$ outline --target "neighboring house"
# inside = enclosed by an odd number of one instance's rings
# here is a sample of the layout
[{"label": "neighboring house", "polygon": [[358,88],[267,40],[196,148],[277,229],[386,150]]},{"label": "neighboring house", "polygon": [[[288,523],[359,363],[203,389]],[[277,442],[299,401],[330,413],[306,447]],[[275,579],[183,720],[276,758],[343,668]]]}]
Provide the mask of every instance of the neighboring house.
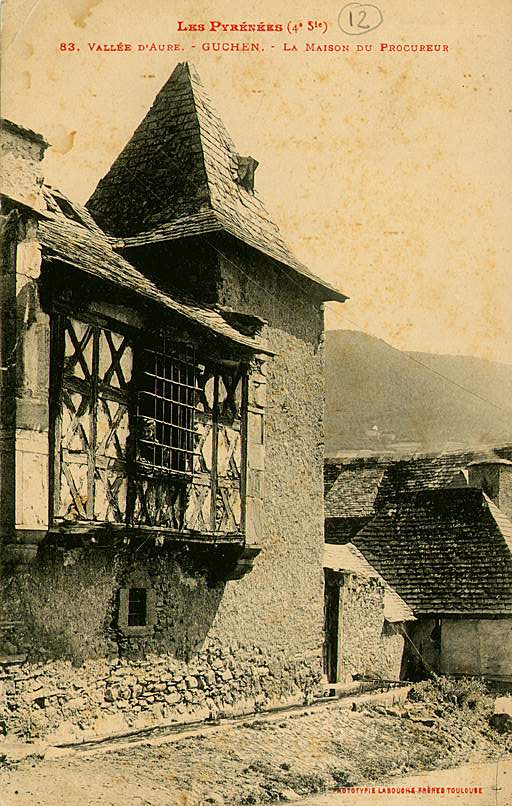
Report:
[{"label": "neighboring house", "polygon": [[[289,251],[254,190],[255,159],[239,156],[192,67],[180,63],[85,208],[42,183],[40,162],[47,144],[40,135],[7,121],[2,130],[7,180],[3,195],[1,477],[4,655],[42,662],[49,689],[61,692],[41,718],[43,730],[67,717],[68,698],[75,698],[74,715],[112,713],[183,719],[300,696],[320,678],[323,637],[323,505],[322,500],[323,302],[346,298],[309,272]],[[94,659],[115,659],[90,690],[80,663]],[[158,675],[134,683],[133,671],[146,658],[158,658]],[[71,658],[78,668],[63,681],[51,659]],[[131,682],[111,681],[120,658]],[[76,706],[76,689],[84,703]]]},{"label": "neighboring house", "polygon": [[[511,512],[512,470],[508,448],[491,454],[466,453],[387,463],[374,500],[374,514],[351,539],[367,560],[410,606],[417,620],[406,629],[409,636],[406,676],[415,677],[431,669],[451,674],[474,674],[498,681],[512,680],[512,524],[508,516]],[[337,531],[327,521],[326,540]],[[338,477],[343,478],[348,472],[346,462]],[[346,508],[347,520],[352,519],[353,509]],[[342,522],[337,528],[341,534],[345,528]]]},{"label": "neighboring house", "polygon": [[382,577],[368,562],[355,545],[349,543],[344,545],[326,545],[324,554],[326,639],[325,648],[325,667],[329,682],[348,682],[358,675],[389,680],[400,680],[404,655],[405,623],[416,620],[412,611],[401,597],[386,583]]},{"label": "neighboring house", "polygon": [[349,463],[341,463],[335,460],[327,460],[325,464],[324,486],[325,500],[325,543],[342,544],[349,542],[374,516],[375,502],[388,462],[367,459],[365,460],[353,460]]}]

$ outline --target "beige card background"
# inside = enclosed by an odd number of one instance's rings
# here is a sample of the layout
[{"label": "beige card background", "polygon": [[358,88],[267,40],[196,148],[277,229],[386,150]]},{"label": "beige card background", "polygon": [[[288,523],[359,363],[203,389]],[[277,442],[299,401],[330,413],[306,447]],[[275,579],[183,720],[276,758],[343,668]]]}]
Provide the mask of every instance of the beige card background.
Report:
[{"label": "beige card background", "polygon": [[[352,298],[349,303],[328,314],[327,326],[367,330],[400,348],[469,354],[512,362],[512,342],[510,249],[512,240],[512,3],[508,0],[431,0],[377,0],[384,19],[379,28],[361,37],[344,35],[336,22],[344,0],[248,3],[152,0],[5,0],[3,7],[3,52],[2,114],[45,135],[53,146],[46,158],[46,179],[80,202],[87,197],[130,136],[178,61],[193,60],[240,152],[260,160],[256,180],[258,190],[298,257]],[[188,22],[304,23],[298,33],[178,33],[177,20]],[[254,53],[201,51],[202,42],[258,42],[264,50]],[[380,52],[380,43],[448,44],[449,52]],[[305,43],[349,44],[350,52],[304,52]],[[132,52],[94,52],[88,44],[132,43]],[[138,52],[138,44],[180,44],[180,52]],[[327,22],[327,33],[304,31],[308,20]],[[79,51],[60,51],[60,42],[74,42]],[[357,44],[373,44],[373,51],[354,52]],[[299,50],[284,52],[284,43]]]}]

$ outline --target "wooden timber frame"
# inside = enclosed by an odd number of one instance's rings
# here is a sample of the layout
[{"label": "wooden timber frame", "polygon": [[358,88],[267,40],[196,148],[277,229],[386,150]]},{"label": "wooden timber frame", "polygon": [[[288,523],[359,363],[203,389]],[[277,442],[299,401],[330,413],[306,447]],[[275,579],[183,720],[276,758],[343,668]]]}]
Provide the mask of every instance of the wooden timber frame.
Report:
[{"label": "wooden timber frame", "polygon": [[[148,534],[184,541],[244,545],[246,515],[248,379],[252,355],[247,350],[193,334],[170,324],[165,329],[149,333],[141,328],[97,313],[83,304],[76,306],[60,300],[51,304],[50,423],[50,533],[70,536],[125,533],[146,539]],[[200,375],[203,385],[198,387],[199,419],[210,420],[212,450],[210,468],[202,450],[207,440],[198,438],[192,473],[162,472],[141,461],[137,408],[141,385],[143,345],[161,343],[163,333],[173,343],[190,345],[201,357]],[[141,486],[147,488],[167,487],[167,496],[151,492],[158,517],[150,518],[147,504],[141,504]],[[210,490],[201,498],[197,490],[210,472]],[[127,350],[134,350],[130,378],[126,378]],[[183,506],[178,516],[168,503],[182,499]],[[63,479],[68,490],[67,509],[63,508],[62,489]],[[102,490],[103,509],[98,509],[96,490]],[[101,442],[98,427],[99,417],[105,421]],[[122,442],[117,432],[122,424],[126,442]],[[100,357],[100,340],[108,357]],[[206,381],[210,383],[210,400],[206,393]]]}]

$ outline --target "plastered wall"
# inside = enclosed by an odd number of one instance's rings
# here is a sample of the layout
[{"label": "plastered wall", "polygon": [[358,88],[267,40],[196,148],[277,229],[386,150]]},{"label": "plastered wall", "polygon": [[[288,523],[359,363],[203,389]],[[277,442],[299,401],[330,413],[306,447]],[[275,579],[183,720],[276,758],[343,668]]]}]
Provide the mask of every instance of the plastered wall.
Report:
[{"label": "plastered wall", "polygon": [[441,627],[441,650],[440,671],[447,674],[462,674],[504,677],[512,680],[512,618],[503,619],[443,619]]},{"label": "plastered wall", "polygon": [[263,506],[260,536],[261,551],[250,574],[238,582],[228,582],[213,630],[223,641],[233,634],[297,656],[311,656],[316,664],[320,665],[323,637],[323,417],[324,395],[323,362],[323,311],[312,295],[311,287],[295,276],[289,279],[287,270],[275,268],[272,262],[247,249],[246,253],[230,251],[227,244],[222,250],[219,302],[237,311],[256,314],[266,321],[267,346],[277,353],[266,365],[265,449],[263,483]]}]

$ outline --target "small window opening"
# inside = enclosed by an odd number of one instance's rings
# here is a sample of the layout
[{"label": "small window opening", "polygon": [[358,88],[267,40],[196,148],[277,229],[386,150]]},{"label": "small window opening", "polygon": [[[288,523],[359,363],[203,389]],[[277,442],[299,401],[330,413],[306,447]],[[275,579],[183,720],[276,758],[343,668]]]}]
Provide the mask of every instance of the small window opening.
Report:
[{"label": "small window opening", "polygon": [[128,626],[146,626],[147,622],[147,588],[130,588],[128,598]]}]

